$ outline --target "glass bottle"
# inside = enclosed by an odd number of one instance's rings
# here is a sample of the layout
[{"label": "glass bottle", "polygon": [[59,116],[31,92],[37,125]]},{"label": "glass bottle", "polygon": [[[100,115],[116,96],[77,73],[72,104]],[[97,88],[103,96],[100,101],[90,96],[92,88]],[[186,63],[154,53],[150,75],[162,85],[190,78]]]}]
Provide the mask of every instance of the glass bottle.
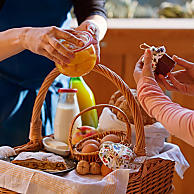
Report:
[{"label": "glass bottle", "polygon": [[[78,90],[77,96],[78,98],[78,102],[80,110],[81,111],[84,109],[95,105],[95,100],[94,95],[92,91],[86,83],[82,77],[74,77],[70,79],[70,88],[74,88]],[[81,115],[82,123],[83,126],[91,126],[97,128],[98,123],[98,119],[97,112],[94,108],[93,110],[87,112]]]},{"label": "glass bottle", "polygon": [[[57,91],[59,92],[59,97],[56,112],[54,124],[54,139],[64,142],[68,144],[69,130],[71,124],[74,117],[80,112],[76,93],[77,93],[77,89],[67,89],[61,88]],[[81,118],[80,116],[76,121],[73,129],[77,129],[76,128],[81,126],[82,125]]]}]

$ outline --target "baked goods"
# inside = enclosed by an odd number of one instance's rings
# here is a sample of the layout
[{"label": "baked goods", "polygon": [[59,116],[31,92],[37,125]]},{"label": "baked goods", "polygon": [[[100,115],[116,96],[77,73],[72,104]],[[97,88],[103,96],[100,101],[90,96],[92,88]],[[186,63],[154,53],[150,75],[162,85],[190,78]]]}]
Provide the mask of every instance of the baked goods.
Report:
[{"label": "baked goods", "polygon": [[26,167],[34,169],[49,170],[64,170],[67,168],[66,165],[65,160],[60,156],[56,155],[52,153],[36,152],[21,152],[12,162],[12,163]]},{"label": "baked goods", "polygon": [[87,161],[83,160],[79,161],[77,165],[76,170],[78,174],[84,175],[89,173],[90,165]]},{"label": "baked goods", "polygon": [[[125,112],[128,117],[130,123],[134,124],[134,122],[132,114],[128,104],[126,100],[122,94],[120,92],[121,96],[116,99],[115,97],[115,93],[117,93],[117,96],[119,96],[118,94],[119,90],[112,95],[110,99],[109,104],[117,106],[119,108]],[[156,120],[155,118],[151,118],[143,109],[140,104],[137,98],[137,93],[135,89],[130,89],[130,90],[137,101],[138,105],[139,103],[141,113],[142,113],[143,120],[143,124],[146,125],[150,125],[156,122]],[[118,119],[122,121],[125,121],[123,115],[119,112],[111,111],[115,114],[116,114]],[[114,97],[114,102],[113,100]]]},{"label": "baked goods", "polygon": [[101,168],[100,164],[96,162],[92,162],[91,164],[90,162],[90,173],[93,174],[97,175],[101,174]]},{"label": "baked goods", "polygon": [[1,146],[0,149],[0,156],[3,157],[8,157],[16,155],[15,150],[12,148],[8,146]]}]

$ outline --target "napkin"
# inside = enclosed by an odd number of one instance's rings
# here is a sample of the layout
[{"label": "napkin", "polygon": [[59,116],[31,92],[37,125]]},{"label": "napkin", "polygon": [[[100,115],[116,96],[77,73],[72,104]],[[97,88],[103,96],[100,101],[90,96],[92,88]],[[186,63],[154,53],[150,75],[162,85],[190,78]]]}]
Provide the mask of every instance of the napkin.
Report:
[{"label": "napkin", "polygon": [[[147,156],[151,156],[158,155],[162,149],[163,149],[165,140],[169,135],[168,131],[158,122],[155,123],[151,125],[148,125],[144,126],[145,138],[146,148]],[[112,113],[110,109],[106,107],[107,108],[104,108],[99,118],[99,120],[98,129],[103,131],[112,130],[117,130],[126,131],[126,123],[123,122],[117,119],[116,115],[113,113]],[[132,133],[131,141],[134,146],[135,144],[136,137],[135,132],[135,127],[132,123],[131,125]]]}]

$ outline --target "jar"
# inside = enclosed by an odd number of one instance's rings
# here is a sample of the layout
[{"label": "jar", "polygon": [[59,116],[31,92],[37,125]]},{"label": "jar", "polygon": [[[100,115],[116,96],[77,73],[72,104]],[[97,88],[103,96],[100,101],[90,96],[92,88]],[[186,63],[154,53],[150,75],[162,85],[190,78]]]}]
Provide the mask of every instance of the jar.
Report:
[{"label": "jar", "polygon": [[[59,97],[56,112],[54,124],[54,139],[56,139],[58,141],[64,142],[68,144],[69,130],[71,123],[74,117],[80,112],[79,109],[76,92],[77,94],[77,89],[65,89],[61,88],[57,91],[59,92]],[[79,117],[76,121],[74,125],[74,129],[81,126],[82,124],[81,117]]]},{"label": "jar", "polygon": [[96,52],[94,46],[97,42],[92,36],[91,34],[85,31],[81,31],[67,30],[78,38],[80,38],[83,42],[84,43],[82,47],[79,47],[65,40],[61,40],[61,43],[69,50],[74,52],[75,56],[71,61],[69,64],[64,65],[58,64],[56,62],[56,67],[59,69],[60,73],[61,73],[67,76],[74,77],[79,77],[84,75],[88,73],[92,70],[96,63],[97,57]]}]

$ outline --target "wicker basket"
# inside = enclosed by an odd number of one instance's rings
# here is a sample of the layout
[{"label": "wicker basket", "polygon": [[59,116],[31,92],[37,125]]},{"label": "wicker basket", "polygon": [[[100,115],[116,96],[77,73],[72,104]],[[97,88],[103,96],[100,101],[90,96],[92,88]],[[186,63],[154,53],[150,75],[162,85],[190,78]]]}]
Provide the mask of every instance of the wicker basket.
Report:
[{"label": "wicker basket", "polygon": [[[130,174],[129,178],[129,182],[128,186],[127,193],[171,193],[173,189],[172,184],[172,180],[174,169],[174,162],[168,160],[158,159],[152,159],[146,161],[139,172]],[[117,74],[106,67],[99,64],[94,67],[93,71],[95,71],[103,75],[113,82],[120,91],[124,96],[128,102],[130,108],[134,119],[135,128],[136,132],[136,143],[134,151],[138,156],[145,156],[145,141],[144,128],[141,113],[139,107],[130,90],[128,86]],[[16,154],[25,151],[39,151],[43,147],[42,140],[41,130],[42,126],[42,122],[40,118],[41,110],[44,101],[47,93],[48,89],[54,80],[60,73],[56,67],[49,74],[44,81],[40,89],[35,102],[33,109],[31,122],[30,127],[30,136],[29,134],[30,141],[26,144],[21,146],[15,147]],[[11,192],[3,188],[2,188],[1,192],[7,193]],[[124,133],[122,137],[127,137]],[[118,135],[121,135],[120,131]]]},{"label": "wicker basket", "polygon": [[[93,139],[99,141],[105,136],[109,134],[114,134],[121,138],[121,143],[127,145],[125,144],[130,145],[131,141],[130,142],[131,136],[131,129],[129,121],[125,113],[120,109],[115,106],[106,104],[99,104],[101,105],[96,105],[88,108],[82,111],[73,119],[69,132],[69,145],[71,153],[71,154],[75,159],[79,161],[81,160],[85,160],[90,162],[94,162],[98,161],[99,158],[98,153],[99,155],[99,151],[94,152],[90,153],[83,153],[81,152],[82,146],[84,142],[90,139]],[[75,145],[72,145],[72,133],[74,124],[77,118],[83,114],[84,113],[93,109],[101,108],[105,108],[103,107],[108,107],[116,110],[120,112],[124,117],[125,122],[127,127],[127,134],[126,132],[113,130],[109,131],[100,132],[91,136],[85,138],[79,142]]]}]

